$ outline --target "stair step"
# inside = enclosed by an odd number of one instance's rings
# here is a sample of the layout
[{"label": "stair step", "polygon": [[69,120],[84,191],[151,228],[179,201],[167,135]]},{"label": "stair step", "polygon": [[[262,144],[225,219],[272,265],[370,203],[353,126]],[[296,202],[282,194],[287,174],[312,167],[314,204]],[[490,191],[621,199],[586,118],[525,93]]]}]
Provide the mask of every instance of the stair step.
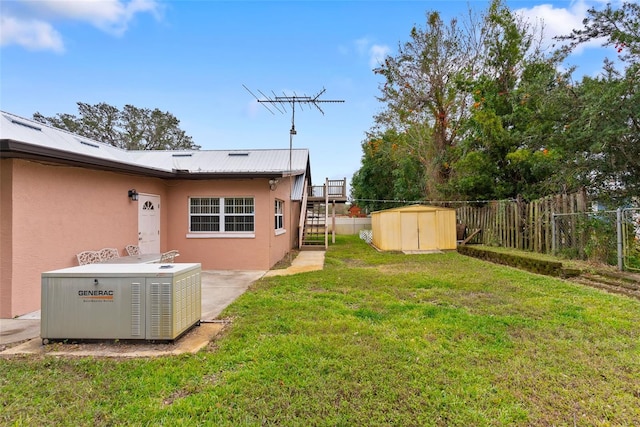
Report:
[{"label": "stair step", "polygon": [[300,249],[300,250],[307,251],[324,251],[325,249],[324,245],[320,246],[321,245],[303,245]]},{"label": "stair step", "polygon": [[301,248],[312,248],[315,250],[324,250],[325,246],[326,234],[328,229],[327,222],[327,212],[328,207],[324,203],[314,202],[307,202],[306,211],[306,215],[302,235]]}]

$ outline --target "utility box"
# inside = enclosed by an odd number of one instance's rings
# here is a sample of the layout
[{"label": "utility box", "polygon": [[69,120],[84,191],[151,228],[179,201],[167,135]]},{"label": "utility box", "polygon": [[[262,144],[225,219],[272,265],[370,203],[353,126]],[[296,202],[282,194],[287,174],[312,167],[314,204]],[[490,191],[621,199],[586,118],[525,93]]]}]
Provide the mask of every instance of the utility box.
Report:
[{"label": "utility box", "polygon": [[71,339],[126,339],[149,340],[174,340],[200,321],[201,311],[201,263],[173,263],[169,264],[91,264],[52,271],[42,273],[41,338],[54,340]]}]

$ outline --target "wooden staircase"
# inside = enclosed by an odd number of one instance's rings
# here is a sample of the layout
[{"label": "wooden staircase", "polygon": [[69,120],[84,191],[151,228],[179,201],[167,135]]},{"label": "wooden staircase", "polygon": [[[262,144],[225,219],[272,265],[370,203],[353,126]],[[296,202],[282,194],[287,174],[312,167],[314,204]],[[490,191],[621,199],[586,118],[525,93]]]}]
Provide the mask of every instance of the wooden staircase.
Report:
[{"label": "wooden staircase", "polygon": [[325,203],[309,201],[307,202],[305,219],[302,237],[302,243],[301,250],[325,250],[327,231],[327,211]]},{"label": "wooden staircase", "polygon": [[[300,216],[299,233],[299,250],[326,250],[328,246],[329,214],[329,207],[331,202],[335,207],[335,203],[344,203],[347,201],[346,192],[346,178],[342,180],[332,180],[326,179],[324,186],[313,186],[309,187],[305,186],[302,203],[302,211]],[[335,218],[335,208],[333,214]]]}]

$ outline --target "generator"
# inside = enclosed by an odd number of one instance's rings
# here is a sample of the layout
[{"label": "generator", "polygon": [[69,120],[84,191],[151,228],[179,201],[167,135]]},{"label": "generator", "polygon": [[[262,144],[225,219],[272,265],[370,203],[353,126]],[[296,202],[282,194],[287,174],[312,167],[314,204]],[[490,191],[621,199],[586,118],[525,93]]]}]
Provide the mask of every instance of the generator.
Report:
[{"label": "generator", "polygon": [[172,341],[200,322],[201,310],[201,263],[172,263],[168,264],[91,264],[45,272],[41,276],[41,337],[43,341],[73,339],[84,340],[107,339],[154,340]]}]

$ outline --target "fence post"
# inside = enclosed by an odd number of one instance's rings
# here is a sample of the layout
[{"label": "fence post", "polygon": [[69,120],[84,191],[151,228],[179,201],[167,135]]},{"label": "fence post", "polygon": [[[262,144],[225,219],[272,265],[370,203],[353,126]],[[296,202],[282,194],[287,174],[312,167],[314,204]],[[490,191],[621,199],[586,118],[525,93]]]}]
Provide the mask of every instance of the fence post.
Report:
[{"label": "fence post", "polygon": [[556,219],[555,221],[556,215],[557,214],[553,213],[551,215],[551,219],[552,243],[552,254],[555,256],[557,252],[556,241]]},{"label": "fence post", "polygon": [[617,248],[618,266],[618,270],[621,271],[623,270],[623,247],[622,224],[622,210],[619,206],[616,211],[617,241]]}]

